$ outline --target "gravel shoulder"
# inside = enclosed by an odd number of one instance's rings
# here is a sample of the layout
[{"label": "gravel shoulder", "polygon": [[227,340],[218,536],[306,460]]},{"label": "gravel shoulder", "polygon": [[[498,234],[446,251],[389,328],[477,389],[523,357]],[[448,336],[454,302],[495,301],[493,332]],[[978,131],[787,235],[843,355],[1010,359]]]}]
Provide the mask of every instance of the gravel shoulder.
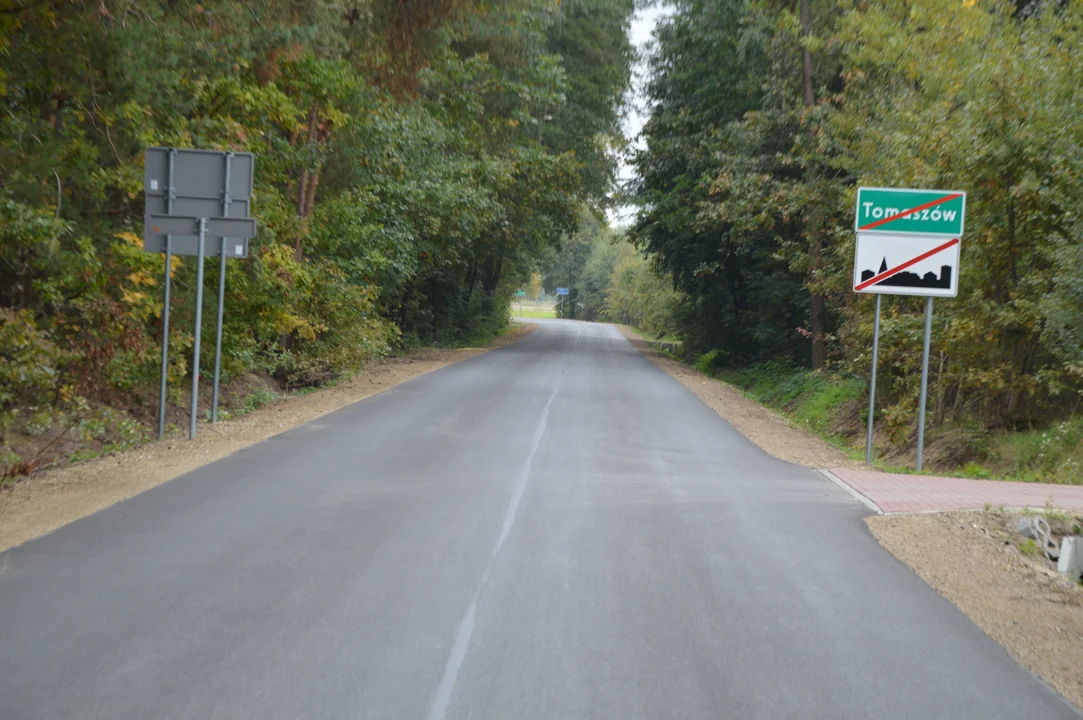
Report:
[{"label": "gravel shoulder", "polygon": [[1066,580],[1039,560],[1025,556],[1016,548],[1013,528],[1016,515],[989,512],[954,512],[934,514],[876,516],[865,519],[872,533],[882,545],[964,613],[988,635],[1002,645],[1020,663],[1038,675],[1079,708],[1083,708],[1083,588]]},{"label": "gravel shoulder", "polygon": [[[1070,583],[1041,561],[1021,554],[1013,531],[1016,515],[988,512],[950,512],[938,514],[898,514],[868,517],[865,522],[880,544],[963,612],[988,635],[999,643],[1021,664],[1039,676],[1079,708],[1083,708],[1083,587]],[[859,468],[864,467],[815,435],[793,425],[787,419],[743,395],[739,390],[660,353],[628,327],[618,326],[627,339],[651,361],[681,383],[746,437],[770,454],[785,461],[813,468]]]},{"label": "gravel shoulder", "polygon": [[696,370],[657,351],[629,327],[617,326],[627,339],[652,362],[687,388],[739,432],[772,456],[788,462],[813,468],[841,467],[856,468],[860,466],[838,449],[830,445],[814,434],[795,426],[785,418],[744,395],[736,388],[722,381],[706,377]]},{"label": "gravel shoulder", "polygon": [[398,385],[410,379],[515,341],[537,328],[528,324],[514,324],[508,333],[486,347],[457,349],[426,349],[371,364],[360,374],[349,381],[300,396],[289,397],[238,418],[213,425],[201,423],[196,440],[166,438],[112,455],[35,474],[0,492],[0,552],[16,546],[266,439]]}]

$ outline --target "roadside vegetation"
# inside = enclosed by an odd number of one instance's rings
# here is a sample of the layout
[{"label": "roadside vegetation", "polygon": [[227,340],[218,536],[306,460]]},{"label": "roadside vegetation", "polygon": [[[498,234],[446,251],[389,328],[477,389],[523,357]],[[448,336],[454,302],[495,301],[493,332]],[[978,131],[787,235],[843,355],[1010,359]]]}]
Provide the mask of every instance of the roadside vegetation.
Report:
[{"label": "roadside vegetation", "polygon": [[[926,439],[927,472],[978,478],[1073,484],[1083,484],[1083,418],[1076,416],[1058,422],[1048,427],[1033,429],[984,428],[976,423],[941,423],[933,425]],[[754,399],[783,413],[798,425],[818,434],[863,461],[867,413],[867,378],[811,371],[805,368],[767,363],[747,367],[712,370],[706,361],[710,354],[701,356],[697,368],[737,387]],[[915,446],[910,433],[910,417],[903,417],[894,428],[887,417],[881,420],[874,435],[874,462],[880,469],[912,473]]]},{"label": "roadside vegetation", "polygon": [[[855,195],[858,186],[960,189],[968,192],[959,297],[935,301],[928,406],[929,469],[998,477],[1083,482],[1079,448],[1083,385],[1083,104],[1077,85],[1083,69],[1083,0],[888,0],[873,3],[834,0],[676,0],[658,32],[648,87],[651,112],[633,162],[638,178],[627,190],[640,211],[624,235],[642,254],[640,280],[604,290],[612,305],[598,300],[598,261],[620,251],[599,239],[594,249],[554,264],[562,282],[578,283],[574,316],[627,322],[655,335],[679,335],[683,354],[817,430],[849,442],[865,423],[874,299],[852,292]],[[910,465],[916,433],[924,299],[884,296],[875,432],[887,464]],[[639,286],[666,312],[646,314],[642,297],[622,291]]]},{"label": "roadside vegetation", "polygon": [[561,317],[585,320],[621,323],[636,328],[653,341],[672,336],[678,329],[683,297],[659,271],[657,264],[643,257],[628,241],[627,235],[622,231],[615,231],[596,218],[584,216],[577,230],[544,265],[544,287],[547,292],[555,292],[556,287],[567,287],[570,291],[561,309]]},{"label": "roadside vegetation", "polygon": [[[247,260],[228,263],[223,362],[227,409],[239,413],[274,395],[324,384],[354,373],[372,359],[416,345],[476,345],[505,330],[512,295],[582,221],[601,212],[610,192],[620,135],[619,114],[633,55],[626,33],[634,0],[520,0],[498,3],[419,0],[285,3],[47,0],[10,4],[0,11],[0,455],[0,476],[21,475],[65,456],[141,442],[148,436],[156,410],[160,349],[163,257],[142,253],[143,149],[155,145],[256,152],[254,214],[260,228]],[[191,375],[196,268],[193,258],[174,258],[169,374],[172,423],[186,411],[185,380]],[[213,338],[218,262],[207,261],[203,338]],[[213,343],[203,342],[200,364],[205,375],[212,363]]]},{"label": "roadside vegetation", "polygon": [[513,316],[516,317],[540,319],[553,319],[557,317],[555,305],[535,305],[527,307],[523,307],[521,310],[517,308],[513,308]]}]

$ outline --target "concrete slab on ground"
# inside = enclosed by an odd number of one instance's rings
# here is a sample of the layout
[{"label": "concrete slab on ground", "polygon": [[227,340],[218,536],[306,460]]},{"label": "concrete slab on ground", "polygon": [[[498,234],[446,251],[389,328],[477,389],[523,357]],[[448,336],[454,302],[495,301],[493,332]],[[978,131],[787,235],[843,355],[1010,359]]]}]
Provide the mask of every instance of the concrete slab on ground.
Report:
[{"label": "concrete slab on ground", "polygon": [[981,510],[987,505],[994,507],[1039,509],[1049,505],[1063,511],[1083,511],[1083,486],[1015,482],[898,474],[863,470],[831,469],[832,474],[851,489],[870,501],[883,513],[952,511],[957,510]]}]

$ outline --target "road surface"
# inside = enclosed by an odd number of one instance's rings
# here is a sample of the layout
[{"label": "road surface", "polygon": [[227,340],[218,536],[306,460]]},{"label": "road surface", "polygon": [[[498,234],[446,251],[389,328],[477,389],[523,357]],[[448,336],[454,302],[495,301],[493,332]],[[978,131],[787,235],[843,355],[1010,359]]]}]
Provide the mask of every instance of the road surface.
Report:
[{"label": "road surface", "polygon": [[486,719],[849,718],[1042,719],[1079,718],[1075,711],[880,547],[862,525],[864,507],[813,472],[768,457],[640,355],[610,326],[551,320],[516,344],[432,373],[245,450],[0,556],[0,719],[80,719]]}]

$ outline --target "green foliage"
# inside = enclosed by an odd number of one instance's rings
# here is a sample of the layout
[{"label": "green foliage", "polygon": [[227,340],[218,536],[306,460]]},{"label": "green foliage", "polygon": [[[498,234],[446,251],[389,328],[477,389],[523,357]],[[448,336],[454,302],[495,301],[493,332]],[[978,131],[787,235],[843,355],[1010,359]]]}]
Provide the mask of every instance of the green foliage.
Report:
[{"label": "green foliage", "polygon": [[1041,548],[1036,542],[1036,541],[1030,538],[1025,538],[1020,541],[1019,542],[1018,546],[1021,553],[1027,556],[1035,557],[1041,554]]},{"label": "green foliage", "polygon": [[[1083,132],[1078,78],[1083,74],[1081,55],[1067,49],[1083,46],[1083,0],[1035,0],[1029,3],[914,0],[856,3],[851,0],[811,0],[812,27],[802,29],[794,4],[768,0],[680,0],[660,30],[649,92],[653,107],[635,163],[640,178],[633,190],[641,208],[630,238],[664,269],[687,299],[679,319],[682,336],[693,353],[722,348],[734,364],[780,361],[806,367],[815,363],[815,346],[822,341],[829,367],[841,374],[867,375],[872,331],[872,299],[851,292],[854,198],[857,186],[957,188],[968,191],[960,296],[935,304],[929,412],[932,426],[963,433],[976,448],[989,432],[1053,427],[1078,415],[1083,389]],[[923,304],[913,298],[884,298],[878,419],[897,443],[910,441],[919,387]],[[812,51],[812,87],[802,87],[803,49]],[[1019,449],[1019,467],[1038,468],[1037,458]]]},{"label": "green foliage", "polygon": [[[963,474],[967,476],[982,479],[988,479],[991,477],[991,473],[987,468],[976,462],[970,461],[963,468]],[[990,510],[987,503],[986,507],[986,511]]]},{"label": "green foliage", "polygon": [[[602,205],[612,181],[622,99],[633,55],[626,34],[634,0],[519,0],[503,3],[372,0],[346,8],[331,2],[245,4],[218,0],[179,5],[168,0],[88,6],[63,0],[46,0],[0,16],[0,91],[6,107],[0,133],[0,291],[5,363],[0,412],[37,402],[69,385],[71,394],[119,404],[156,383],[161,324],[162,258],[141,252],[143,149],[154,144],[256,152],[255,216],[261,229],[247,261],[228,263],[222,370],[227,378],[250,371],[273,373],[288,386],[305,387],[333,380],[402,343],[477,343],[507,327],[509,296],[577,226],[581,207]],[[173,259],[170,385],[191,374],[196,270],[191,257]],[[206,297],[213,303],[219,268],[212,258],[205,269]],[[213,335],[216,314],[204,307],[204,339]],[[200,368],[210,368],[214,344],[205,342]]]},{"label": "green foliage", "polygon": [[633,326],[657,338],[670,337],[678,330],[685,307],[683,295],[673,289],[671,282],[657,272],[656,268],[630,245],[625,244],[620,247],[613,265],[602,311],[602,317],[607,320]]},{"label": "green foliage", "polygon": [[593,212],[583,208],[576,232],[566,238],[544,267],[544,288],[552,295],[559,286],[569,288],[569,294],[558,308],[565,317],[591,321],[599,320],[627,324],[659,338],[672,332],[678,326],[677,317],[682,308],[680,296],[641,254],[626,242],[622,234],[613,231]]},{"label": "green foliage", "polygon": [[715,349],[706,352],[699,356],[695,363],[696,368],[702,373],[706,375],[713,375],[724,366],[725,354],[722,350]]},{"label": "green foliage", "polygon": [[518,317],[544,319],[556,318],[555,308],[544,309],[528,308],[524,308],[521,313],[513,307],[513,314]]},{"label": "green foliage", "polygon": [[1047,429],[1010,433],[993,439],[990,456],[1005,472],[1021,479],[1032,480],[1044,480],[1074,484],[1083,484],[1083,418],[1075,417],[1057,424]]},{"label": "green foliage", "polygon": [[252,412],[277,400],[279,396],[272,391],[266,388],[259,388],[246,395],[243,408],[245,413]]},{"label": "green foliage", "polygon": [[857,378],[835,377],[781,363],[769,362],[737,369],[724,369],[717,374],[726,381],[742,389],[755,399],[765,404],[788,412],[797,423],[817,433],[830,436],[836,433],[835,425],[844,419],[854,404],[860,401],[865,391],[864,382]]},{"label": "green foliage", "polygon": [[0,308],[0,429],[4,428],[13,418],[14,412],[21,407],[31,407],[51,404],[59,389],[59,367],[63,361],[63,355],[49,339],[37,328],[29,311],[18,311]]}]

